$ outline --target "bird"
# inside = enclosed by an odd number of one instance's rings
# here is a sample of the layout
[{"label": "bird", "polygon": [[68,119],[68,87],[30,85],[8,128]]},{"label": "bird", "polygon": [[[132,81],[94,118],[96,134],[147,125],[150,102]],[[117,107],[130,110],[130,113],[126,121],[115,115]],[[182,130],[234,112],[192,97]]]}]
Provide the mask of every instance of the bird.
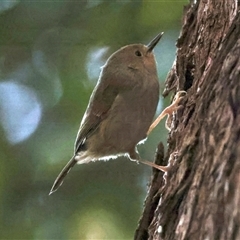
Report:
[{"label": "bird", "polygon": [[159,99],[159,84],[157,72],[156,62],[153,50],[162,37],[163,32],[160,32],[148,45],[140,44],[132,44],[122,47],[111,55],[101,69],[101,72],[96,85],[90,97],[88,105],[82,119],[75,143],[73,156],[57,177],[50,191],[49,195],[56,191],[62,184],[64,179],[70,170],[76,163],[81,164],[93,161],[114,159],[120,156],[126,156],[131,160],[141,162],[164,172],[168,170],[166,166],[160,166],[148,161],[141,159],[137,150],[137,146],[140,142],[144,141],[163,116],[171,114],[172,111],[176,110],[180,97],[175,101],[167,111],[163,112],[156,121],[152,123],[156,110]]}]

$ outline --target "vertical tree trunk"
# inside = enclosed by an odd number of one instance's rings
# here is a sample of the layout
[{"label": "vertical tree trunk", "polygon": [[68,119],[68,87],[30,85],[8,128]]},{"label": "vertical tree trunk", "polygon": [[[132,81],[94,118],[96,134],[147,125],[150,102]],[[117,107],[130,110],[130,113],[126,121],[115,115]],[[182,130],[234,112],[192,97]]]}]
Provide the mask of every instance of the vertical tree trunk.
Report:
[{"label": "vertical tree trunk", "polygon": [[167,162],[172,159],[173,165],[163,181],[162,173],[155,171],[149,189],[148,195],[145,202],[144,211],[135,234],[135,239],[169,239],[174,240],[189,239],[193,240],[204,239],[219,239],[223,240],[240,239],[240,12],[239,1],[229,0],[198,0],[190,3],[185,9],[182,31],[177,43],[178,50],[175,63],[168,76],[166,83],[165,94],[174,91],[184,90],[188,93],[186,98],[183,102],[183,108],[172,116],[171,130],[169,134],[168,149],[164,158],[161,144],[159,148],[158,161],[162,159]]}]

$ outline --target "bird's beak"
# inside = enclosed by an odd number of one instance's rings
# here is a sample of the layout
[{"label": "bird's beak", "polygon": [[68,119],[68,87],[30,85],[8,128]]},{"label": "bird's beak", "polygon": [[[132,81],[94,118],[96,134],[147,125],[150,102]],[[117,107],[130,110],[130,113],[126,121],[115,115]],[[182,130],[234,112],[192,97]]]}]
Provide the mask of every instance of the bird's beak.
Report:
[{"label": "bird's beak", "polygon": [[165,32],[163,32],[159,33],[147,46],[148,48],[147,52],[152,52],[152,51],[159,41],[164,33]]}]

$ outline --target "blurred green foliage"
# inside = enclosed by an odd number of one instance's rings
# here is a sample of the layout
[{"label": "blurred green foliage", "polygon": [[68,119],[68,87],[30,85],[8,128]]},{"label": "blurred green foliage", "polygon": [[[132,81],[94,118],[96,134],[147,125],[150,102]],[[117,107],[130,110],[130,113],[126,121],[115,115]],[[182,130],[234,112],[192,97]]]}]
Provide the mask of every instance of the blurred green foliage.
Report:
[{"label": "blurred green foliage", "polygon": [[[97,162],[75,167],[68,176],[60,189],[52,195],[47,195],[57,175],[71,156],[76,133],[98,75],[108,56],[123,45],[134,43],[147,43],[162,30],[166,33],[155,51],[162,86],[167,73],[172,65],[175,53],[175,42],[179,34],[183,7],[189,1],[104,1],[100,0],[72,1],[58,1],[1,0],[0,5],[0,167],[0,239],[132,239],[142,210],[142,206],[151,174],[151,169],[143,165],[139,165],[124,158],[107,162]],[[167,135],[163,122],[139,149],[142,157],[153,161],[155,149],[159,141],[166,141]],[[168,102],[160,101],[158,113]]]}]

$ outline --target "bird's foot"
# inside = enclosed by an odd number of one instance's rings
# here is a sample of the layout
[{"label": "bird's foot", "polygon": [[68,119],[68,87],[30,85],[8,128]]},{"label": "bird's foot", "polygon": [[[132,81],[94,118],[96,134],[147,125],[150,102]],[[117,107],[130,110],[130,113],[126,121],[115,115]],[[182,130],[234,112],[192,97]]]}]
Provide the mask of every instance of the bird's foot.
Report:
[{"label": "bird's foot", "polygon": [[[177,92],[171,105],[165,108],[162,112],[157,118],[151,125],[148,130],[147,135],[149,135],[152,131],[167,114],[168,118],[172,113],[182,107],[183,106],[179,105],[180,101],[185,97],[187,93],[184,91],[181,91]],[[166,121],[166,127],[170,132],[170,127],[167,125],[168,119]]]}]

